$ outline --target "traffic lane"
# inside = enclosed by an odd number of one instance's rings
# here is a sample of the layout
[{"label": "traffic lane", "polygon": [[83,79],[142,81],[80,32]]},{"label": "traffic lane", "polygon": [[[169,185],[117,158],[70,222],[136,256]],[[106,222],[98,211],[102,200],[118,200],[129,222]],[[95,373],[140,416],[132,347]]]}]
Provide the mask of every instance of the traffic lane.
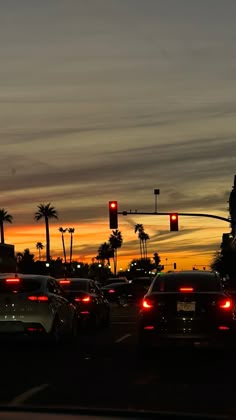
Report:
[{"label": "traffic lane", "polygon": [[[5,401],[19,401],[24,404],[103,407],[153,409],[218,413],[232,413],[235,409],[234,395],[235,369],[234,357],[225,352],[215,352],[198,349],[192,350],[172,349],[168,351],[153,352],[148,359],[140,359],[137,354],[136,343],[136,330],[135,325],[136,313],[135,308],[115,308],[112,312],[112,324],[110,329],[101,331],[81,338],[79,349],[64,349],[60,351],[43,348],[36,348],[33,352],[29,349],[21,350],[16,353],[15,348],[5,355],[4,369],[5,375],[0,375],[1,402]],[[118,340],[127,335],[122,341]]]},{"label": "traffic lane", "polygon": [[[111,313],[111,327],[83,334],[81,334],[76,346],[57,348],[47,345],[21,341],[5,343],[1,339],[0,346],[1,367],[0,384],[0,403],[3,404],[13,400],[15,396],[20,395],[28,390],[36,388],[42,385],[58,383],[64,389],[66,383],[70,384],[78,381],[78,376],[83,383],[83,377],[87,383],[91,381],[92,376],[100,375],[99,365],[101,360],[102,361],[112,357],[112,347],[116,340],[123,341],[130,336],[130,321],[130,317],[134,316],[129,308],[120,308],[113,305]],[[92,368],[90,377],[87,376],[87,368],[86,361],[92,361],[99,359]],[[116,324],[113,328],[113,320]]]}]

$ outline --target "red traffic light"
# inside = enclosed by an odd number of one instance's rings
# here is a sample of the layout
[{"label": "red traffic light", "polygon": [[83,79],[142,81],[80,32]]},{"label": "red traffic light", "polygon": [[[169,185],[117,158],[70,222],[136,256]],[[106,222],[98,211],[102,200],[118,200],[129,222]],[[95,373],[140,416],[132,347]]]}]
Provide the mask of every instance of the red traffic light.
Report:
[{"label": "red traffic light", "polygon": [[116,209],[117,207],[117,201],[110,201],[109,203],[109,207],[112,209]]},{"label": "red traffic light", "polygon": [[176,213],[171,213],[170,216],[170,231],[176,231],[180,230],[178,228],[178,214]]},{"label": "red traffic light", "polygon": [[109,223],[110,229],[117,229],[118,227],[118,205],[117,201],[109,201]]}]

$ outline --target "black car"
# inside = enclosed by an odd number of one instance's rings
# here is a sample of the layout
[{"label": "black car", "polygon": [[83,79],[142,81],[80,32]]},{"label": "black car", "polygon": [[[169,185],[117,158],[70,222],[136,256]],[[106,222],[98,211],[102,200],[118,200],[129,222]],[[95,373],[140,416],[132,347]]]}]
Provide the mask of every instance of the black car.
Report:
[{"label": "black car", "polygon": [[158,274],[155,278],[148,292],[144,297],[141,305],[138,324],[140,349],[145,350],[155,345],[181,344],[216,345],[226,344],[233,345],[236,343],[236,316],[234,300],[229,294],[224,291],[221,281],[217,273],[205,271],[184,271],[162,274]]},{"label": "black car", "polygon": [[124,278],[113,277],[115,278],[110,278],[106,279],[104,286],[107,286],[111,284],[116,283],[128,284],[128,280]]},{"label": "black car", "polygon": [[105,326],[103,327],[109,326],[110,320],[110,306],[108,301],[103,294],[101,290],[92,279],[82,278],[64,278],[62,279],[57,279],[61,286],[62,286],[67,297],[77,308],[82,321],[82,325],[92,327]]},{"label": "black car", "polygon": [[113,283],[103,286],[101,289],[104,295],[109,302],[118,304],[121,306],[125,306],[129,303],[132,302],[133,297],[131,293],[131,288],[129,283],[123,282],[122,283],[116,282],[117,283]]},{"label": "black car", "polygon": [[112,283],[108,285],[102,287],[102,290],[109,302],[115,302],[122,306],[124,306],[130,303],[138,303],[140,302],[150,286],[151,282],[150,279],[146,279],[140,278],[133,281],[129,283]]}]

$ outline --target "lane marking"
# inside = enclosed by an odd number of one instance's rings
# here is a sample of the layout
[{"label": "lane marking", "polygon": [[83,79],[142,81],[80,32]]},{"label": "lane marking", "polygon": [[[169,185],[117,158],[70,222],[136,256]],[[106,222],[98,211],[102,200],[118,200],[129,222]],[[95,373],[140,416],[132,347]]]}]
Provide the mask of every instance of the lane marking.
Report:
[{"label": "lane marking", "polygon": [[115,343],[119,343],[125,340],[131,336],[133,334],[127,334],[121,337],[116,340],[115,339]]},{"label": "lane marking", "polygon": [[23,393],[13,398],[12,401],[7,405],[12,406],[16,406],[20,405],[24,403],[33,396],[38,393],[42,391],[48,387],[50,385],[46,384],[44,384],[31,388]]}]

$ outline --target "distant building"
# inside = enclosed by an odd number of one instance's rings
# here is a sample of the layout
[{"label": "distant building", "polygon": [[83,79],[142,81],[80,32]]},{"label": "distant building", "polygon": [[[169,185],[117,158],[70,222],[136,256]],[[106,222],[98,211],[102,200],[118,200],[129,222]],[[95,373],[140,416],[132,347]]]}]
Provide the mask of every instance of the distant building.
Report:
[{"label": "distant building", "polygon": [[0,272],[14,272],[16,267],[15,254],[15,252],[14,245],[8,244],[1,244],[0,242]]}]

